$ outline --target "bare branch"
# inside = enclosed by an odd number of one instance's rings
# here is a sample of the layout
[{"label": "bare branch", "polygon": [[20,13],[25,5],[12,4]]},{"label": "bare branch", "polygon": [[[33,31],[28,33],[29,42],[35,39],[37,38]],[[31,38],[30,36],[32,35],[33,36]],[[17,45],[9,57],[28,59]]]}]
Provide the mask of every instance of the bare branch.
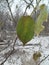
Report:
[{"label": "bare branch", "polygon": [[27,4],[29,4],[26,0],[22,0]]},{"label": "bare branch", "polygon": [[23,15],[25,15],[26,11],[28,7],[29,6],[27,6]]},{"label": "bare branch", "polygon": [[32,0],[28,0],[30,1],[30,4],[34,9],[34,5],[32,4],[33,0],[31,1]]},{"label": "bare branch", "polygon": [[14,51],[14,48],[16,41],[18,37],[16,35],[15,41],[14,39],[13,49]]},{"label": "bare branch", "polygon": [[[8,41],[6,43],[4,42],[3,43],[0,43],[0,45],[7,45],[7,43],[9,43],[10,42],[10,40]],[[8,44],[9,45],[9,44]]]},{"label": "bare branch", "polygon": [[[0,65],[3,65],[7,60],[13,53],[13,52],[15,49],[14,48],[17,38],[18,37],[16,37],[13,44],[13,50],[9,51],[10,52],[5,53],[4,57],[6,58]],[[9,44],[8,47],[10,46]],[[5,49],[6,49],[6,48],[5,47]]]},{"label": "bare branch", "polygon": [[37,7],[34,7],[32,14],[31,12],[31,17],[34,12],[36,13],[37,8],[39,4],[41,1],[42,0],[39,0],[36,6]]},{"label": "bare branch", "polygon": [[[10,41],[9,40],[6,44],[5,42],[5,46],[7,43],[7,47],[3,48],[5,49],[0,50],[0,52],[1,52],[6,49],[11,45]],[[4,44],[3,43],[3,45],[4,45]]]},{"label": "bare branch", "polygon": [[42,59],[38,65],[39,65],[49,57],[49,55],[48,55],[43,59]]},{"label": "bare branch", "polygon": [[[10,51],[6,54],[7,56],[6,59],[0,65],[3,65],[12,54],[14,50]],[[8,55],[7,55],[8,54]]]},{"label": "bare branch", "polygon": [[[33,44],[29,43],[31,44],[26,44],[25,46],[42,46],[39,44]],[[18,46],[22,46],[24,45],[16,45]]]},{"label": "bare branch", "polygon": [[27,4],[24,14],[24,16],[28,7],[29,9],[30,5],[34,8],[34,5],[32,4],[33,0],[31,1],[32,0],[28,0],[31,2],[29,3],[25,0],[24,0],[26,3]]},{"label": "bare branch", "polygon": [[[10,11],[13,22],[16,22],[14,18],[10,7],[8,0],[6,0],[6,1],[8,5],[9,11]],[[16,24],[17,24],[18,23],[16,23]]]}]

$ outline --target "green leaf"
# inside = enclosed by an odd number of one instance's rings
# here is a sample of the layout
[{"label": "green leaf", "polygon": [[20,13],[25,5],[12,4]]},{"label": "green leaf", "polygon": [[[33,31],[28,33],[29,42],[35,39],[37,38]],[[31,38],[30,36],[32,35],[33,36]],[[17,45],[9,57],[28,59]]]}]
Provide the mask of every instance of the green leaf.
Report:
[{"label": "green leaf", "polygon": [[44,6],[39,6],[41,7],[40,11],[41,9],[40,14],[38,17],[36,21],[35,28],[35,34],[38,35],[39,35],[42,30],[43,32],[44,26],[42,25],[43,23],[44,21],[45,23],[46,18],[47,20],[48,15],[47,11],[46,6],[42,5]]},{"label": "green leaf", "polygon": [[34,30],[35,26],[34,28],[35,24],[34,26],[35,23],[33,19],[29,16],[22,16],[19,21],[17,27],[17,35],[19,38],[23,43],[23,45],[24,45],[33,38],[34,34]]},{"label": "green leaf", "polygon": [[3,26],[4,23],[2,22],[0,22],[0,26]]},{"label": "green leaf", "polygon": [[44,7],[45,9],[45,4],[42,4],[40,7],[41,11]]},{"label": "green leaf", "polygon": [[39,60],[37,59],[41,57],[41,53],[39,52],[37,52],[33,54],[33,58],[35,61]]}]

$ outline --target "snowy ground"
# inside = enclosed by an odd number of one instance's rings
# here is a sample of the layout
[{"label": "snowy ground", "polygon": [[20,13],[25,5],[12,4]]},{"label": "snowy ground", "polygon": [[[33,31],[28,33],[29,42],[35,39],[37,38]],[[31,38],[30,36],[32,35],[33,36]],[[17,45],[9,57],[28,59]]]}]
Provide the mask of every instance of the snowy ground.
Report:
[{"label": "snowy ground", "polygon": [[[26,44],[40,44],[37,46],[38,45],[26,46],[22,47],[24,46],[19,46],[15,45],[15,49],[16,49],[18,50],[13,53],[15,54],[12,54],[4,64],[5,65],[38,65],[39,62],[47,56],[48,54],[49,56],[49,36],[44,37],[46,36],[43,37],[41,35],[40,37],[36,37]],[[37,51],[40,51],[42,55],[39,61],[39,58],[36,63],[33,59],[33,53]],[[49,57],[48,55],[48,58],[47,58],[39,65],[49,65]],[[19,42],[18,40],[16,44],[20,43]],[[17,46],[17,47],[16,48],[16,46]]]}]

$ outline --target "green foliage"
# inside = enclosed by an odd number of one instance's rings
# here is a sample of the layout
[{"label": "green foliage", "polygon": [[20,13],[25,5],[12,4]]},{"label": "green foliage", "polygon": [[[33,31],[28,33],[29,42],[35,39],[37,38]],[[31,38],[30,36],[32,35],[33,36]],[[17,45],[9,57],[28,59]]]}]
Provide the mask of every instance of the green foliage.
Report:
[{"label": "green foliage", "polygon": [[33,38],[34,34],[34,30],[35,26],[34,28],[35,24],[35,23],[33,19],[29,16],[22,16],[19,21],[17,27],[17,34],[19,38],[23,43],[23,45],[24,45]]},{"label": "green foliage", "polygon": [[44,28],[43,24],[42,26],[43,22],[45,22],[46,18],[47,20],[48,15],[47,10],[45,5],[44,4],[40,6],[40,13],[36,20],[36,22],[29,16],[22,16],[19,20],[16,31],[17,31],[17,35],[19,38],[23,43],[23,45],[24,45],[34,37],[34,34],[39,35],[40,33]]},{"label": "green foliage", "polygon": [[35,34],[38,35],[39,35],[39,34],[44,28],[43,24],[42,26],[43,22],[45,22],[45,20],[46,20],[48,16],[46,7],[44,6],[46,5],[41,5],[40,8],[41,12],[40,10],[40,15],[38,17],[36,21],[35,28]]},{"label": "green foliage", "polygon": [[40,7],[41,11],[44,7],[45,9],[45,4],[42,4]]},{"label": "green foliage", "polygon": [[4,23],[0,22],[0,26],[4,25],[2,24]]},{"label": "green foliage", "polygon": [[35,61],[39,60],[37,59],[41,57],[41,53],[39,52],[37,52],[33,54],[33,58]]}]

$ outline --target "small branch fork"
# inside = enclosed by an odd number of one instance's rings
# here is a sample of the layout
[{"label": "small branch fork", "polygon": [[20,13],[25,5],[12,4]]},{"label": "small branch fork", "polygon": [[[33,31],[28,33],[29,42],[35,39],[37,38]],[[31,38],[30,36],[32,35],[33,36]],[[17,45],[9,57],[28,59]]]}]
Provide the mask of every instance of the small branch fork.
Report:
[{"label": "small branch fork", "polygon": [[30,2],[29,4],[26,0],[22,0],[27,4],[24,14],[25,15],[27,8],[31,6],[33,7],[33,12],[30,14],[32,15],[34,11],[36,14],[36,10],[38,6],[41,1],[41,0],[38,1],[36,0],[36,6],[35,8],[33,4],[32,4],[34,0],[29,0]]},{"label": "small branch fork", "polygon": [[29,4],[26,0],[22,0],[27,4],[24,14],[25,15],[27,8],[30,7],[30,4],[34,9],[34,5],[32,3],[33,1],[34,0],[30,1],[32,0],[28,0],[31,2]]},{"label": "small branch fork", "polygon": [[38,6],[41,1],[41,0],[38,1],[36,0],[36,7],[34,7],[33,12],[32,10],[31,17],[34,12],[36,13],[36,10]]}]

